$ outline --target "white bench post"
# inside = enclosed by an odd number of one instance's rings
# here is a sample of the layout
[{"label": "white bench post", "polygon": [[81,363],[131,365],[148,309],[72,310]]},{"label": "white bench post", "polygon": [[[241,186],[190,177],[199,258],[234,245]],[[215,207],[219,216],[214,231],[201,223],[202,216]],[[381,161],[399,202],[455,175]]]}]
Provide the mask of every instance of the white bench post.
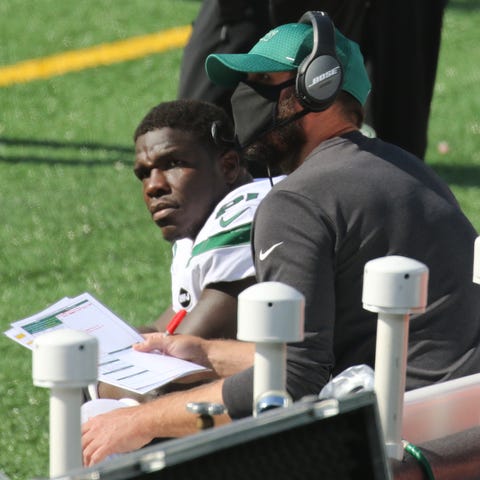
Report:
[{"label": "white bench post", "polygon": [[304,330],[304,297],[295,289],[279,282],[264,282],[252,286],[243,291],[238,298],[238,326],[237,339],[256,343],[254,366],[253,414],[256,415],[265,409],[280,406],[287,406],[290,402],[290,398],[286,391],[286,342],[295,342],[303,340]]},{"label": "white bench post", "polygon": [[418,261],[399,256],[387,256],[370,261],[365,265],[362,302],[364,309],[378,313],[376,344],[375,377],[375,386],[381,422],[386,444],[387,456],[401,460],[403,455],[402,437],[403,401],[405,386],[409,320],[409,314],[423,312],[427,302],[428,268]]},{"label": "white bench post", "polygon": [[61,329],[42,335],[35,339],[33,347],[32,369],[34,385],[50,389],[50,477],[55,477],[63,474],[70,470],[82,467],[81,430],[81,420],[80,411],[82,400],[82,389],[97,380],[98,368],[98,343],[97,339],[83,332],[67,329]]}]

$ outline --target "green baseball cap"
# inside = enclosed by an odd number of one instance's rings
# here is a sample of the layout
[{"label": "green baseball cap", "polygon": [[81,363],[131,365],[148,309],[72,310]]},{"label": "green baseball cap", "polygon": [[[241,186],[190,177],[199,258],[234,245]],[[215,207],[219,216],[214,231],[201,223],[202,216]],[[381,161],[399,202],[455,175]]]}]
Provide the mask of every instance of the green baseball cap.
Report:
[{"label": "green baseball cap", "polygon": [[[207,57],[205,67],[209,78],[216,84],[226,87],[234,87],[245,78],[247,73],[276,72],[296,70],[304,59],[311,53],[313,46],[313,33],[311,24],[297,23],[290,23],[274,28],[258,41],[256,45],[247,53],[241,54],[212,54]],[[371,89],[371,85],[358,44],[348,39],[335,28],[336,40],[336,53],[344,71],[342,90],[348,92],[364,105]]]}]

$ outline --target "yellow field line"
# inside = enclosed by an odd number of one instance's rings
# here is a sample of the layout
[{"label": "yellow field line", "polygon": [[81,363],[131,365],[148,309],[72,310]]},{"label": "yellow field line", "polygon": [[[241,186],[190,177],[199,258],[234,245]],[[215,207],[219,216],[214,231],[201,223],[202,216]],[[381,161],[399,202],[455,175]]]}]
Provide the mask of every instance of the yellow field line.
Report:
[{"label": "yellow field line", "polygon": [[140,58],[155,53],[159,53],[170,49],[184,47],[191,33],[191,26],[183,26],[174,28],[153,34],[135,37],[126,40],[118,41],[78,50],[74,50],[51,56],[26,61],[0,68],[0,87],[42,79],[88,68]]}]

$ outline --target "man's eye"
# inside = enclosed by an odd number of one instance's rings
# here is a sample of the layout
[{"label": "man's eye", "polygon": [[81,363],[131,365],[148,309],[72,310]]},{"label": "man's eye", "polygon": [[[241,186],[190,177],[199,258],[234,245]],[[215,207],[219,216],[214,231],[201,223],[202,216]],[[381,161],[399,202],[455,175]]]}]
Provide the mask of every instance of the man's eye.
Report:
[{"label": "man's eye", "polygon": [[147,178],[149,177],[149,170],[148,170],[144,168],[135,168],[134,171],[134,173],[138,179],[142,181]]},{"label": "man's eye", "polygon": [[268,73],[260,73],[256,75],[254,80],[256,83],[263,84],[269,84],[272,82],[272,78],[270,74]]},{"label": "man's eye", "polygon": [[185,165],[184,164],[181,160],[177,159],[170,159],[168,162],[168,168],[180,168]]}]

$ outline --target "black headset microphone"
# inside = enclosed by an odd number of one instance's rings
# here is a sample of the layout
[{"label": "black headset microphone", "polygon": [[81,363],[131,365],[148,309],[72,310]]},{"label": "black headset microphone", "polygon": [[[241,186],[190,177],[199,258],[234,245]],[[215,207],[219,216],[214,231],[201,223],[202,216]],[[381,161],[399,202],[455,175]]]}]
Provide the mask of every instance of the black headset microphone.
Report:
[{"label": "black headset microphone", "polygon": [[[303,106],[303,110],[275,124],[269,129],[257,136],[257,139],[276,128],[280,127],[298,119],[311,111],[316,112],[324,111],[333,104],[341,88],[343,79],[343,69],[336,55],[335,26],[327,13],[322,11],[308,11],[301,16],[297,23],[311,24],[313,32],[313,44],[311,53],[302,61],[298,68],[295,83],[295,92],[299,103]],[[270,168],[267,163],[267,171],[271,182]]]},{"label": "black headset microphone", "polygon": [[266,134],[277,128],[285,125],[300,118],[311,111],[318,112],[325,110],[333,104],[341,87],[343,79],[343,69],[336,55],[335,28],[333,23],[328,14],[322,11],[306,11],[297,23],[311,24],[313,32],[313,44],[311,53],[302,61],[298,68],[295,82],[295,93],[298,100],[304,109],[287,118],[281,120],[260,133],[246,144],[242,145],[235,139],[237,148],[241,151]]},{"label": "black headset microphone", "polygon": [[[294,121],[311,112],[320,112],[325,110],[333,104],[341,88],[343,77],[343,69],[336,55],[335,28],[333,23],[328,14],[322,11],[306,11],[297,23],[311,24],[313,32],[313,44],[311,53],[302,61],[298,68],[295,83],[295,93],[299,102],[304,108],[290,117],[283,119],[261,132],[253,139],[244,145],[240,145],[237,138],[230,140],[220,137],[218,125],[212,123],[212,136],[216,143],[220,140],[241,151],[271,131]],[[267,164],[267,171],[272,187],[273,183],[269,165]]]}]

